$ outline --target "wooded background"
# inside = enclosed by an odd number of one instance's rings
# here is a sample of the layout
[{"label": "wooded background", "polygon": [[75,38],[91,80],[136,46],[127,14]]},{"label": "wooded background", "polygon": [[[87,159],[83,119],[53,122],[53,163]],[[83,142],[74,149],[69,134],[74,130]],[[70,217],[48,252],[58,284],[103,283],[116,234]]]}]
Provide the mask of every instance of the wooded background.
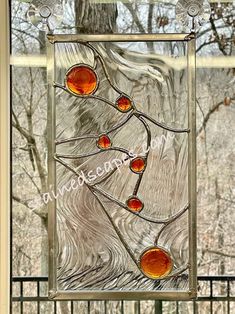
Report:
[{"label": "wooded background", "polygon": [[[198,183],[197,187],[198,211],[198,274],[203,275],[213,275],[234,274],[235,250],[234,252],[235,208],[235,168],[235,132],[235,61],[235,15],[233,3],[221,3],[211,2],[212,15],[210,19],[200,30],[197,35],[197,55],[199,64],[202,57],[206,58],[205,67],[197,68],[197,161]],[[47,95],[46,68],[41,66],[26,66],[13,66],[12,71],[12,193],[13,200],[12,219],[13,242],[12,247],[12,258],[13,276],[34,276],[47,275],[47,207],[42,205],[40,195],[48,191],[47,180],[47,150],[46,141]],[[130,1],[98,4],[88,0],[63,0],[64,16],[63,22],[57,32],[77,33],[147,33],[178,32],[182,30],[175,20],[175,2],[148,2],[141,4],[137,1]],[[45,33],[39,31],[26,20],[26,13],[28,5],[20,1],[12,0],[12,57],[27,56],[33,58],[37,55],[43,57],[46,51]],[[94,313],[102,313],[102,309],[97,305],[94,309]],[[217,313],[225,313],[223,307],[218,305]],[[151,306],[146,303],[146,313],[151,313]],[[60,308],[62,313],[66,313],[66,304]],[[135,313],[131,304],[127,313]],[[186,304],[184,313],[191,313]],[[117,302],[112,304],[113,308],[119,306]],[[32,313],[29,306],[25,313]],[[170,304],[166,313],[170,313],[171,308]],[[220,67],[219,62],[223,62],[224,67]],[[78,313],[83,313],[81,307]],[[45,313],[51,310],[45,308]]]}]

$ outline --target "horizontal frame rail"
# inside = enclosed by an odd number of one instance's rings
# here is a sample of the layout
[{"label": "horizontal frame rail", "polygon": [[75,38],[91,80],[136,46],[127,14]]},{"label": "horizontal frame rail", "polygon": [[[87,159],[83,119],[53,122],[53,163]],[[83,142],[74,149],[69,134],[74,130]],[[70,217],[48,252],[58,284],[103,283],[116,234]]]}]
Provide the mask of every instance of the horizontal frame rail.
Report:
[{"label": "horizontal frame rail", "polygon": [[59,43],[72,42],[101,42],[139,42],[144,41],[142,42],[155,41],[172,41],[173,39],[176,41],[188,41],[194,38],[196,36],[193,34],[184,33],[176,34],[169,34],[159,33],[157,34],[98,34],[94,35],[90,34],[73,34],[69,35],[59,34],[48,34],[47,36],[48,40],[52,43],[61,42]]}]

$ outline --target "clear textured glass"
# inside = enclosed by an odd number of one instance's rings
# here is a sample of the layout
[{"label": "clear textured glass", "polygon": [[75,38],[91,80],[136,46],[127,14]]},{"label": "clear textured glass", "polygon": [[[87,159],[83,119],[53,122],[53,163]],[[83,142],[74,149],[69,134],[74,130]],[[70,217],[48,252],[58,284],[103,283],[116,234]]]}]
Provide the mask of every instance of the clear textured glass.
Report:
[{"label": "clear textured glass", "polygon": [[[188,175],[187,160],[188,156],[187,111],[187,61],[185,54],[187,50],[185,44],[177,42],[137,43],[96,43],[91,46],[77,43],[55,44],[56,76],[56,128],[57,146],[56,151],[57,163],[56,170],[57,184],[56,188],[57,198],[58,264],[58,286],[60,290],[175,290],[174,280],[154,281],[148,278],[142,273],[138,262],[143,252],[150,247],[156,246],[166,250],[172,260],[173,268],[169,275],[173,275],[187,267],[188,259],[188,217],[185,208],[188,203]],[[87,65],[96,72],[98,88],[93,94],[83,97],[77,96],[65,89],[66,73],[75,65]],[[141,156],[145,158],[146,166],[142,176],[131,171],[129,151],[136,157]],[[116,100],[123,94],[130,99],[139,115],[134,115],[132,111],[122,112],[115,107]],[[138,215],[126,209],[126,200],[135,194],[145,205]],[[107,134],[112,144],[111,149],[101,150],[96,144],[100,134]],[[177,289],[187,289],[187,272],[183,272],[177,279]],[[86,182],[78,186],[78,176],[86,178]],[[163,222],[171,222],[164,229]],[[149,146],[149,153],[144,152]],[[180,213],[180,218],[173,219]],[[59,191],[64,191],[62,196]]]}]

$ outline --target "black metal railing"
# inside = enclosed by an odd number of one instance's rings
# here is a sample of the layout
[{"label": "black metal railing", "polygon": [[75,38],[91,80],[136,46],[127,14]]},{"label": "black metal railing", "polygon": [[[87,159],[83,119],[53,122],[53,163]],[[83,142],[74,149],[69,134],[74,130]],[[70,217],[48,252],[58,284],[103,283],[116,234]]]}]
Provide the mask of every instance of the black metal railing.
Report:
[{"label": "black metal railing", "polygon": [[198,276],[198,299],[195,301],[137,301],[51,301],[47,299],[47,289],[48,277],[12,277],[12,297],[11,310],[12,314],[18,313],[23,314],[45,313],[52,314],[60,313],[63,314],[89,314],[93,313],[108,314],[116,313],[123,314],[142,314],[151,313],[156,314],[167,313],[180,313],[184,314],[189,313],[201,313],[212,314],[216,313],[225,314],[235,313],[235,276]]}]

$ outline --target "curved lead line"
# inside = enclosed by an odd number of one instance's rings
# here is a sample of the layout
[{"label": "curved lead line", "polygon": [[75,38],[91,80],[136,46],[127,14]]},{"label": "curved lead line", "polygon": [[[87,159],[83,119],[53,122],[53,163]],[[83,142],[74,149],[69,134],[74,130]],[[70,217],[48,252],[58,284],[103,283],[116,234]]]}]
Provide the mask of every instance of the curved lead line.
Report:
[{"label": "curved lead line", "polygon": [[103,58],[98,50],[89,43],[80,43],[84,45],[85,45],[85,46],[90,48],[93,52],[96,59],[99,59],[100,62],[106,77],[110,85],[116,92],[120,94],[124,94],[118,87],[113,84],[111,80],[107,70],[105,64],[103,60]]},{"label": "curved lead line", "polygon": [[[191,129],[177,129],[169,127],[166,125],[162,123],[158,122],[154,119],[150,117],[146,114],[139,111],[135,109],[133,112],[136,117],[142,116],[144,117],[156,125],[166,130],[177,133],[189,133]],[[101,63],[107,79],[109,83],[114,90],[121,95],[126,95],[119,88],[114,85],[113,84],[110,79],[108,74],[103,60],[102,57],[98,51],[98,50],[88,43],[80,42],[79,43],[88,47],[92,50],[94,54],[99,59]],[[60,88],[73,95],[80,98],[91,98],[103,101],[114,108],[119,111],[119,110],[115,104],[103,97],[95,95],[78,95],[74,93],[73,93],[64,86],[58,83],[54,83],[54,87],[56,87]]]},{"label": "curved lead line", "polygon": [[[128,117],[127,121],[129,120],[132,115],[134,115],[138,118],[139,117],[143,117],[147,119],[153,123],[154,124],[168,131],[176,133],[189,133],[190,131],[190,129],[176,129],[168,126],[162,123],[158,122],[157,121],[146,114],[138,110],[134,109]],[[60,88],[72,95],[79,98],[88,99],[88,98],[95,99],[102,101],[106,103],[114,108],[119,111],[115,104],[103,97],[96,95],[78,95],[71,92],[64,86],[60,84],[56,83],[54,83],[54,87]]]},{"label": "curved lead line", "polygon": [[[138,111],[133,111],[131,114],[123,124],[118,127],[120,127],[124,124],[130,119],[133,114],[143,123],[148,134],[148,149],[150,144],[151,138],[151,133],[148,124],[140,117],[144,117],[156,125],[164,129],[169,131],[178,133],[189,132],[189,129],[175,129],[158,122],[146,114],[142,113]],[[96,59],[99,59],[106,77],[111,87],[118,93],[122,95],[124,93],[112,83],[103,60],[100,54],[97,49],[92,46],[88,43],[84,44],[83,44],[91,49],[95,55]],[[95,99],[100,100],[108,104],[117,109],[116,105],[104,98],[96,95],[88,95],[84,96],[75,94],[73,93],[63,86],[59,84],[54,84],[55,87],[61,88],[67,92],[78,97],[83,98],[87,98],[89,97]],[[131,211],[123,204],[119,202],[109,195],[109,194],[94,186],[90,190],[96,189],[103,195],[127,210],[133,214],[139,217],[148,221],[153,222],[147,217],[145,217],[140,214],[136,214]],[[131,253],[130,254],[129,248],[122,237],[119,231],[116,227],[111,218],[94,192],[93,192],[106,214],[118,235],[123,244],[133,260],[136,264],[135,256]],[[82,156],[62,155],[56,155],[56,159],[60,162],[59,158],[64,158],[75,159],[79,158],[92,156],[100,153],[101,151],[99,152],[81,155]],[[179,214],[172,217],[170,221],[165,220],[165,224],[159,233],[155,241],[157,244],[158,239],[165,228],[176,219],[179,217]],[[136,195],[138,191],[143,175],[141,172],[134,191],[134,195]],[[125,153],[130,156],[128,151],[120,148],[114,148],[105,150],[117,150]],[[177,274],[173,274],[170,276],[165,277],[165,279],[170,278]],[[94,138],[94,136],[89,135],[84,138]],[[66,140],[69,141],[77,140],[75,139]],[[149,152],[146,155],[146,159],[147,159]],[[77,172],[73,170],[77,176]],[[96,62],[95,67],[98,66]],[[156,219],[154,222],[157,223]],[[84,139],[80,137],[79,139]],[[112,171],[111,175],[114,173]],[[137,263],[137,267],[139,268]]]},{"label": "curved lead line", "polygon": [[[122,207],[125,208],[125,205],[119,201],[114,199],[114,198],[104,191],[94,185],[90,184],[89,183],[84,181],[84,185],[85,183],[87,187],[89,187],[90,190],[95,190],[104,196],[117,204]],[[68,169],[72,172],[79,177],[82,174],[80,174],[74,169],[58,157],[54,156],[54,159]],[[127,210],[131,212],[128,208]]]},{"label": "curved lead line", "polygon": [[[108,176],[103,177],[100,181],[94,182],[96,183],[91,184],[91,186],[95,186],[104,182],[105,181],[115,173],[118,169],[118,168],[116,165],[115,167],[111,172],[106,175]],[[127,156],[129,157],[127,157],[123,160],[121,160],[122,164],[126,161],[132,157]]]},{"label": "curved lead line", "polygon": [[[97,66],[97,58],[100,62],[106,77],[110,85],[118,94],[123,95],[127,95],[122,91],[119,88],[113,84],[107,70],[102,56],[98,50],[89,43],[87,42],[79,42],[79,44],[83,45],[90,48],[93,51],[94,55],[94,61],[95,59],[94,67],[96,70]],[[78,95],[69,91],[66,87],[59,84],[54,84],[55,87],[59,87],[62,88],[69,93],[78,97],[85,98],[89,97],[97,99],[105,102],[113,107],[119,111],[120,111],[115,104],[114,104],[110,101],[102,97],[95,95]],[[132,106],[135,108],[134,104],[132,102]]]},{"label": "curved lead line", "polygon": [[92,191],[92,189],[88,187],[89,189],[95,197],[98,202],[103,210],[103,211],[109,220],[114,229],[123,245],[131,258],[136,265],[139,270],[139,265],[137,259],[136,259],[134,254],[130,249],[119,230],[113,221],[112,218],[106,210],[102,203],[99,199],[99,198],[96,194],[96,193]]},{"label": "curved lead line", "polygon": [[129,154],[131,153],[127,150],[123,148],[116,147],[112,147],[109,149],[106,150],[112,151],[112,150],[121,152],[127,155],[129,158],[133,158],[132,154]]},{"label": "curved lead line", "polygon": [[78,137],[63,139],[59,139],[55,141],[55,144],[58,145],[65,143],[67,143],[83,139],[89,138],[93,139],[94,138],[98,138],[102,135],[104,134],[108,134],[114,131],[115,131],[127,123],[133,115],[133,111],[119,123],[103,133],[96,135],[97,134],[92,134],[86,135],[86,134],[82,136]]},{"label": "curved lead line", "polygon": [[75,156],[73,155],[69,155],[57,154],[57,152],[54,156],[57,158],[72,159],[76,159],[88,157],[96,155],[102,152],[105,152],[103,151],[97,151],[99,152],[95,152],[79,155]]},{"label": "curved lead line", "polygon": [[[81,176],[81,174],[80,174],[74,169],[67,164],[62,160],[59,158],[55,156],[54,157],[54,158],[56,161],[60,163],[76,175],[79,176]],[[104,178],[99,182],[97,183],[91,184],[85,183],[88,185],[92,188],[97,184],[100,184],[101,183],[110,177],[117,169],[117,166],[116,169],[115,169],[109,174],[110,175]],[[120,206],[122,206],[121,204]]]},{"label": "curved lead line", "polygon": [[[117,92],[122,95],[126,94],[124,93],[117,87],[113,84],[110,78],[106,68],[105,64],[101,55],[97,49],[88,43],[80,43],[88,47],[92,50],[95,55],[100,61],[105,74],[108,81],[111,86]],[[147,115],[138,111],[135,111],[139,114],[150,120],[152,122],[162,128],[172,132],[181,133],[185,132],[189,133],[191,131],[188,129],[175,129],[167,126],[159,122],[158,122]]]},{"label": "curved lead line", "polygon": [[137,117],[138,120],[143,124],[145,129],[147,133],[147,148],[148,150],[145,157],[145,162],[146,164],[144,169],[142,173],[140,174],[135,186],[133,193],[133,195],[137,195],[141,182],[147,166],[147,162],[150,150],[151,140],[151,131],[148,124],[145,121],[142,117]]},{"label": "curved lead line", "polygon": [[84,97],[94,99],[102,101],[106,103],[114,108],[119,111],[117,107],[114,103],[103,97],[96,95],[94,95],[90,94],[92,95],[84,96],[86,97],[78,95],[79,96],[77,97],[86,98]]},{"label": "curved lead line", "polygon": [[136,110],[135,109],[134,115],[137,117],[143,117],[147,119],[156,125],[168,131],[178,133],[189,133],[190,131],[190,129],[186,128],[188,129],[177,129],[169,127],[166,125],[162,123],[158,122],[157,121],[146,114],[141,112],[142,111]]},{"label": "curved lead line", "polygon": [[56,82],[54,82],[53,85],[55,88],[59,88],[65,91],[73,96],[78,97],[76,98],[87,99],[96,99],[102,101],[106,103],[114,108],[119,111],[119,110],[116,105],[107,99],[103,97],[95,95],[90,94],[86,95],[82,95],[76,94],[72,92],[65,86]]},{"label": "curved lead line", "polygon": [[[162,233],[168,225],[169,225],[177,219],[182,215],[188,210],[190,206],[188,205],[186,205],[182,210],[172,217],[170,218],[172,219],[164,223],[164,225],[160,230],[156,238],[155,237],[154,245],[156,245],[157,247],[159,239]],[[181,231],[180,229],[179,232]]]},{"label": "curved lead line", "polygon": [[67,92],[69,92],[67,88],[63,85],[56,82],[54,82],[53,85],[54,88],[59,88]]},{"label": "curved lead line", "polygon": [[[132,115],[134,115],[138,118],[139,117],[143,117],[147,119],[156,125],[168,131],[176,133],[189,133],[190,131],[190,129],[176,129],[168,126],[162,123],[158,122],[157,121],[146,114],[138,110],[134,109],[128,117],[127,121],[129,120]],[[68,93],[76,97],[86,99],[90,98],[92,99],[96,99],[102,101],[106,103],[114,108],[119,111],[119,110],[116,105],[107,99],[103,97],[96,95],[78,95],[73,93],[64,86],[58,83],[54,83],[54,87],[57,87],[62,89]]]},{"label": "curved lead line", "polygon": [[130,120],[134,113],[134,111],[130,111],[132,112],[126,116],[128,117],[125,117],[125,119],[115,126],[109,130],[104,133],[108,134],[112,132],[115,131],[124,125]]},{"label": "curved lead line", "polygon": [[90,135],[85,135],[77,137],[71,138],[61,139],[55,140],[55,144],[58,145],[71,142],[80,140],[85,139],[95,139],[99,137],[100,136],[98,136],[94,134],[88,134]]},{"label": "curved lead line", "polygon": [[76,171],[76,170],[71,167],[58,157],[56,156],[54,156],[54,160],[58,162],[68,169],[72,172],[79,177],[80,176],[82,175],[80,174]]},{"label": "curved lead line", "polygon": [[[140,270],[138,261],[135,257],[134,253],[130,250],[127,244],[116,226],[113,221],[111,217],[106,210],[96,194],[96,192],[98,192],[112,201],[119,204],[119,205],[133,214],[140,217],[141,218],[148,221],[158,223],[163,223],[167,221],[168,220],[156,221],[157,220],[153,221],[148,220],[142,216],[134,213],[126,208],[125,205],[120,202],[118,202],[106,193],[98,188],[90,185],[86,182],[83,183],[89,188],[89,189],[96,198],[113,227],[122,243],[133,261],[136,265],[139,270]],[[56,161],[57,161],[63,165],[74,173],[78,176],[80,175],[71,167],[58,158],[54,157]],[[165,280],[178,275],[183,272],[188,268],[188,266],[185,268],[181,268],[178,272],[171,274],[171,275],[161,279],[161,280],[165,279]],[[182,215],[188,208],[188,206],[187,205],[184,209],[172,218],[171,217],[171,222],[173,221]],[[166,227],[169,223],[165,225]]]},{"label": "curved lead line", "polygon": [[108,176],[103,177],[100,181],[94,182],[96,183],[91,184],[91,186],[95,186],[104,182],[110,177],[117,171],[118,167],[115,167],[111,172],[106,175]]},{"label": "curved lead line", "polygon": [[71,155],[55,154],[55,157],[69,159],[76,159],[88,157],[100,154],[101,153],[109,151],[117,151],[121,152],[125,154],[131,158],[133,158],[133,156],[125,149],[117,147],[110,147],[112,148],[103,149],[102,151],[102,149],[96,152],[86,153],[88,154],[83,154],[75,156],[76,155]]},{"label": "curved lead line", "polygon": [[[123,208],[126,208],[126,205],[120,201],[116,199],[112,196],[110,195],[102,189],[99,187],[95,185],[92,186],[90,185],[91,190],[95,191],[93,192],[97,192],[99,193],[105,197],[118,205]],[[127,210],[131,212],[129,209]]]},{"label": "curved lead line", "polygon": [[91,186],[90,184],[91,189],[101,194],[105,197],[118,205],[132,214],[142,219],[151,223],[162,224],[167,224],[167,225],[172,222],[183,214],[188,208],[188,205],[179,212],[170,218],[166,219],[158,220],[160,219],[154,219],[146,216],[141,213],[136,213],[131,210],[123,203],[117,200],[102,189],[100,187],[96,186]]},{"label": "curved lead line", "polygon": [[116,105],[107,99],[103,97],[96,95],[89,94],[87,95],[82,95],[76,94],[72,92],[65,86],[61,84],[54,82],[53,86],[57,88],[59,88],[65,91],[73,96],[78,97],[76,98],[86,99],[90,98],[91,99],[96,99],[102,101],[106,103],[114,108],[119,111],[119,110]]}]

